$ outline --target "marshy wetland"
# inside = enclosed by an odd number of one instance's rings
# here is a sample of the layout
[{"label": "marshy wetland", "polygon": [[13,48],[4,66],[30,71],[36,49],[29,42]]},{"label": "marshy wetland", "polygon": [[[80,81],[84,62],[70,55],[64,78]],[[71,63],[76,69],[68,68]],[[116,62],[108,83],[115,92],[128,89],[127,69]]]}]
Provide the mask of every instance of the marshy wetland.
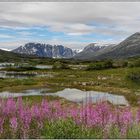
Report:
[{"label": "marshy wetland", "polygon": [[[140,67],[135,64],[138,60],[135,63],[135,59],[130,59],[125,61],[119,60],[121,61],[93,62],[77,62],[62,60],[57,60],[54,62],[49,62],[49,64],[43,63],[44,64],[24,63],[1,63],[0,66],[1,67],[0,72],[0,90],[2,95],[4,91],[5,92],[15,92],[19,93],[25,90],[35,89],[40,90],[43,88],[46,88],[50,90],[50,94],[52,92],[54,93],[68,88],[71,89],[75,89],[79,90],[79,93],[84,94],[84,92],[89,94],[91,92],[99,92],[106,93],[114,95],[121,95],[125,97],[125,98],[131,105],[136,106],[138,105],[140,93],[139,79],[137,79],[139,75]],[[136,73],[136,77],[132,75]]]},{"label": "marshy wetland", "polygon": [[[140,59],[117,60],[97,61],[92,62],[88,61],[84,62],[71,60],[57,60],[49,62],[42,60],[40,65],[40,58],[38,62],[19,63],[4,63],[0,64],[0,103],[5,106],[2,112],[4,116],[6,109],[8,114],[13,116],[12,120],[8,118],[11,124],[13,122],[19,123],[22,127],[17,130],[17,125],[13,125],[9,131],[6,127],[6,123],[3,124],[3,130],[0,136],[2,138],[75,138],[102,138],[106,137],[105,128],[110,124],[107,138],[139,138],[138,131],[139,126],[135,126],[136,120],[139,120],[140,87],[140,70],[139,63],[135,62],[140,60]],[[23,123],[25,118],[28,120],[27,125]],[[114,131],[114,123],[118,123]],[[120,116],[119,121],[117,118],[118,114]],[[17,111],[21,109],[21,114]],[[132,128],[129,127],[131,122]],[[13,113],[9,111],[13,109]],[[25,117],[21,117],[24,113]],[[132,129],[136,130],[132,133]],[[6,131],[9,135],[5,135]],[[19,105],[16,108],[15,105]],[[118,124],[120,122],[123,124]]]}]

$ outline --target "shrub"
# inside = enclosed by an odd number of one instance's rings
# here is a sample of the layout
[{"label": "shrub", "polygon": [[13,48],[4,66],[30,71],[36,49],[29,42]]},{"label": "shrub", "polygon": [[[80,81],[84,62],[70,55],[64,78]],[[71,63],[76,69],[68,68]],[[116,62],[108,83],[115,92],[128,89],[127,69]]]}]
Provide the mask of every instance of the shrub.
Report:
[{"label": "shrub", "polygon": [[113,64],[112,61],[105,61],[101,62],[97,62],[90,64],[87,68],[87,70],[100,70],[104,69],[113,68]]},{"label": "shrub", "polygon": [[116,60],[115,62],[114,60],[113,66],[116,68],[127,67],[128,66],[128,62],[125,60]]},{"label": "shrub", "polygon": [[140,82],[140,70],[136,71],[137,70],[133,70],[127,74],[127,77],[131,80],[135,82]]},{"label": "shrub", "polygon": [[69,69],[69,66],[67,64],[60,62],[55,62],[53,66],[53,69]]},{"label": "shrub", "polygon": [[132,67],[140,67],[140,59],[136,59],[138,60],[134,60],[128,63],[130,64],[127,66]]}]

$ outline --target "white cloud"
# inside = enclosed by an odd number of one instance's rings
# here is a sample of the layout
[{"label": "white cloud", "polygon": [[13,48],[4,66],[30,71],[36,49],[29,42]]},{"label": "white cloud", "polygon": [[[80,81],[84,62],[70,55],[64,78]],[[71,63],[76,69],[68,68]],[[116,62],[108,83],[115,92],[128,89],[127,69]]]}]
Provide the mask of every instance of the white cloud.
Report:
[{"label": "white cloud", "polygon": [[12,41],[14,42],[10,41],[8,42],[0,42],[0,49],[4,49],[2,48],[9,50],[15,49],[16,48],[20,46],[25,44],[27,42],[25,41]]},{"label": "white cloud", "polygon": [[0,38],[3,39],[9,39],[14,38],[14,37],[10,35],[0,34]]},{"label": "white cloud", "polygon": [[[0,3],[0,26],[11,29],[11,28],[17,30],[25,29],[28,31],[20,32],[18,33],[22,36],[29,36],[33,34],[27,30],[33,26],[38,26],[39,29],[42,26],[48,27],[48,29],[54,32],[62,32],[67,35],[74,36],[80,36],[90,34],[97,34],[104,35],[117,36],[119,41],[124,38],[134,33],[139,31],[140,23],[140,3],[138,2],[132,3],[134,2],[75,2],[46,2],[47,3],[39,2],[27,2],[29,3],[21,2],[9,3]],[[54,45],[55,41],[61,44],[65,43],[64,44],[72,46],[72,47],[77,45],[79,48],[82,44],[82,42],[71,41],[67,42],[60,40],[53,40],[47,41]],[[8,48],[12,48],[12,46],[18,46],[23,43],[25,43],[27,38],[26,37],[24,41],[20,40],[17,42],[0,42],[0,46],[4,46]],[[9,38],[12,36],[6,35],[0,35],[1,38]],[[112,40],[109,42],[116,42],[116,40]],[[106,41],[104,40],[96,40],[99,41]]]},{"label": "white cloud", "polygon": [[[92,2],[87,2],[68,3],[70,2],[64,3],[50,2],[46,3],[40,2],[42,3],[0,3],[0,25],[3,26],[13,27],[24,26],[33,26],[37,25],[48,26],[53,30],[56,31],[60,31],[72,34],[76,34],[76,33],[80,32],[79,35],[92,32],[93,34],[97,29],[98,31],[98,27],[93,27],[96,28],[92,30],[93,26],[89,26],[88,24],[93,22],[103,24],[107,27],[108,27],[108,31],[109,33],[110,31],[110,26],[113,25],[115,29],[111,29],[112,33],[116,34],[116,29],[125,31],[125,34],[136,32],[140,24],[140,3],[136,2],[135,3],[125,2]],[[100,32],[107,33],[107,31],[105,32],[104,31],[104,27],[100,27]]]}]

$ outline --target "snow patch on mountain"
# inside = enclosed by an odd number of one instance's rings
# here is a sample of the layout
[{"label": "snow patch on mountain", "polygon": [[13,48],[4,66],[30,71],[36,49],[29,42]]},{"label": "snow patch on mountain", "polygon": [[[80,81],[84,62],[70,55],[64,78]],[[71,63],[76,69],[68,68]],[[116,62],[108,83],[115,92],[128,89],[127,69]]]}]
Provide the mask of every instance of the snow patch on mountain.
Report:
[{"label": "snow patch on mountain", "polygon": [[73,51],[73,50],[62,45],[52,45],[48,44],[34,43],[28,43],[23,46],[18,47],[18,48],[13,50],[13,52],[22,54],[35,55],[41,57],[59,58],[70,58],[77,54],[77,52]]}]

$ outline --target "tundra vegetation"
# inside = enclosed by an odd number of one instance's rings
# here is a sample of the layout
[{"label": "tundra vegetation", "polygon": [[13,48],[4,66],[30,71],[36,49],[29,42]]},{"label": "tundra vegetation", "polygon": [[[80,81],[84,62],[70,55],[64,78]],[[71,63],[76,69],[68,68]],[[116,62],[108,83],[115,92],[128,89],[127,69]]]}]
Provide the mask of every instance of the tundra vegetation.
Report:
[{"label": "tundra vegetation", "polygon": [[[27,89],[46,87],[53,92],[61,90],[65,88],[75,88],[89,91],[91,90],[107,92],[119,95],[124,95],[129,102],[129,106],[116,106],[108,102],[104,101],[99,102],[96,104],[89,103],[85,104],[79,104],[67,101],[58,97],[47,96],[32,96],[20,98],[16,98],[0,99],[0,138],[71,138],[140,138],[140,111],[139,107],[140,93],[140,58],[131,58],[123,60],[84,61],[80,61],[71,59],[55,59],[41,58],[43,59],[36,58],[24,59],[24,61],[15,61],[15,66],[10,66],[5,68],[1,68],[0,71],[31,74],[31,73],[40,74],[47,74],[52,76],[30,77],[25,79],[9,78],[0,78],[0,90],[5,91],[18,92]],[[52,69],[41,69],[34,67],[37,65],[53,65]],[[24,63],[29,65],[21,65]]]}]

